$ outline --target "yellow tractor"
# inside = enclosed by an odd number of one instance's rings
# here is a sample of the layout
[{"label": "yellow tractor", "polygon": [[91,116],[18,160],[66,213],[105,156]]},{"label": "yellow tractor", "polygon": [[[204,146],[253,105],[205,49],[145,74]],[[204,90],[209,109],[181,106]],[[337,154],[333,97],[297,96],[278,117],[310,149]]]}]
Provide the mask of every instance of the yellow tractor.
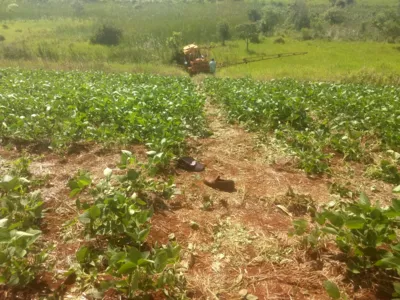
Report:
[{"label": "yellow tractor", "polygon": [[186,69],[189,73],[189,74],[193,75],[201,73],[210,73],[210,71],[209,60],[204,56],[201,53],[199,46],[198,46],[194,44],[189,44],[191,45],[188,45],[183,48],[184,58],[184,64]]},{"label": "yellow tractor", "polygon": [[[199,46],[195,44],[191,44],[183,47],[183,60],[186,71],[192,76],[201,73],[210,73],[210,61],[207,59],[209,50],[216,47],[207,47],[201,48],[207,50],[207,54],[202,54]],[[307,52],[294,52],[290,53],[266,54],[261,55],[248,57],[241,60],[228,62],[220,62],[217,68],[224,68],[233,66],[238,65],[258,62],[266,60],[283,58],[292,56],[303,55],[307,54]]]}]

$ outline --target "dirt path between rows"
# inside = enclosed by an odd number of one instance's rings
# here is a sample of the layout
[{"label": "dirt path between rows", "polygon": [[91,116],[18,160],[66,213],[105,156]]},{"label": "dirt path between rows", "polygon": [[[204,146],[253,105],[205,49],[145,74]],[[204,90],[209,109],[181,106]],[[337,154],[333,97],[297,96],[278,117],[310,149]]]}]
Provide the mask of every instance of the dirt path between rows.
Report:
[{"label": "dirt path between rows", "polygon": [[[308,264],[298,249],[298,242],[288,237],[288,232],[293,218],[275,205],[277,204],[290,205],[290,201],[307,201],[325,202],[330,198],[325,180],[315,180],[308,178],[301,172],[285,166],[289,161],[282,160],[270,167],[268,163],[270,151],[256,146],[257,137],[238,126],[227,124],[221,109],[207,101],[206,114],[213,137],[191,141],[192,156],[207,165],[204,173],[189,173],[182,170],[176,178],[176,183],[181,193],[172,202],[173,207],[178,208],[173,211],[157,214],[153,218],[151,239],[167,242],[167,234],[173,233],[185,252],[183,266],[187,271],[186,275],[194,299],[242,299],[238,292],[254,295],[261,299],[327,299],[321,284],[325,278],[323,270],[316,271],[313,261]],[[205,177],[218,175],[226,179],[233,179],[236,183],[237,193],[227,193],[214,190],[204,185],[202,181]],[[294,190],[294,196],[285,196],[290,186]]]}]

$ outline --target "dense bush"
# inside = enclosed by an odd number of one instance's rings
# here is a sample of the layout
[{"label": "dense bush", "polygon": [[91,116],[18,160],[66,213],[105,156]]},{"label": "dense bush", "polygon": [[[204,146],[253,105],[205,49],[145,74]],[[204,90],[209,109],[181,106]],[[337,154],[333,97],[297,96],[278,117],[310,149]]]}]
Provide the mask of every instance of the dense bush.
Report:
[{"label": "dense bush", "polygon": [[377,15],[374,21],[374,26],[380,30],[380,32],[384,34],[384,36],[390,40],[396,40],[396,38],[400,37],[400,25],[399,14],[398,14],[394,12],[388,12],[386,13],[381,13]]},{"label": "dense bush", "polygon": [[300,30],[303,28],[308,28],[310,27],[310,23],[309,10],[307,4],[304,0],[296,0],[294,4],[292,6],[292,17],[291,17],[293,24],[296,29],[296,30]]},{"label": "dense bush", "polygon": [[346,18],[344,10],[334,7],[326,11],[325,15],[325,19],[332,25],[336,24],[340,24],[344,22]]},{"label": "dense bush", "polygon": [[111,46],[112,45],[117,45],[120,43],[122,36],[122,30],[111,25],[103,25],[96,33],[91,39],[91,43],[96,44],[107,45]]},{"label": "dense bush", "polygon": [[284,15],[282,10],[275,8],[269,8],[264,10],[263,14],[263,18],[260,23],[260,30],[262,34],[267,35],[271,35],[273,34],[275,29],[282,21],[284,19],[283,16]]},{"label": "dense bush", "polygon": [[261,14],[257,9],[252,9],[248,11],[248,16],[249,20],[253,22],[257,22],[257,21],[261,20],[262,15]]},{"label": "dense bush", "polygon": [[302,39],[305,40],[309,40],[313,39],[312,32],[311,30],[307,28],[303,28],[301,31],[302,35]]},{"label": "dense bush", "polygon": [[0,42],[3,41],[5,41],[5,37],[2,35],[0,35]]}]

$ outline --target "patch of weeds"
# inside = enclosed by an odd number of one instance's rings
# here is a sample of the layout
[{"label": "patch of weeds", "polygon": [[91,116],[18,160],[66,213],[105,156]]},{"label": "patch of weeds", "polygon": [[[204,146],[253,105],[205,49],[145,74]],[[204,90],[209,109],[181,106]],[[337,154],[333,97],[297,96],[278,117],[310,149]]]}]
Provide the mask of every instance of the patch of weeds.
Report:
[{"label": "patch of weeds", "polygon": [[274,201],[274,204],[284,206],[288,211],[292,213],[296,216],[300,216],[304,215],[308,212],[314,213],[315,209],[315,202],[310,195],[299,194],[295,192],[290,186],[285,195],[281,195],[276,197]]},{"label": "patch of weeds", "polygon": [[214,271],[218,272],[224,265],[228,264],[239,265],[250,260],[250,259],[245,253],[248,246],[250,246],[257,237],[241,224],[239,223],[232,222],[230,218],[220,221],[213,229],[213,243],[205,249],[213,254],[214,261],[212,267]]},{"label": "patch of weeds", "polygon": [[347,187],[351,185],[350,184],[349,182],[344,185],[340,183],[335,182],[331,184],[329,188],[329,192],[332,194],[338,195],[343,198],[348,198],[353,199],[355,195],[355,193],[350,189]]},{"label": "patch of weeds", "polygon": [[393,184],[400,184],[400,174],[399,170],[397,166],[391,162],[387,160],[382,160],[379,165],[380,166],[373,166],[369,167],[366,171],[366,176],[371,177],[369,178],[377,179]]},{"label": "patch of weeds", "polygon": [[342,253],[342,258],[346,262],[349,278],[368,278],[374,281],[379,278],[378,284],[382,285],[382,290],[389,292],[395,291],[391,296],[398,297],[397,289],[400,285],[395,281],[400,265],[400,241],[398,235],[400,227],[398,220],[400,213],[400,199],[393,199],[391,205],[387,207],[382,207],[379,202],[374,203],[362,192],[358,202],[349,202],[341,201],[325,205],[315,214],[312,225],[303,219],[294,221],[292,234],[303,236],[303,243],[311,249],[318,250],[327,242],[335,243],[337,247]]},{"label": "patch of weeds", "polygon": [[263,236],[258,238],[254,242],[254,247],[256,252],[258,256],[253,259],[252,262],[254,264],[260,263],[264,261],[267,261],[272,263],[283,264],[293,261],[289,258],[293,253],[293,248],[282,245],[279,240],[274,236],[267,237]]},{"label": "patch of weeds", "polygon": [[211,196],[206,195],[206,196],[203,197],[202,205],[201,209],[205,211],[211,211],[213,210],[214,202]]},{"label": "patch of weeds", "polygon": [[13,162],[12,165],[12,169],[11,173],[16,176],[27,177],[29,177],[31,174],[30,170],[29,172],[29,167],[31,163],[31,160],[27,157],[21,157]]}]

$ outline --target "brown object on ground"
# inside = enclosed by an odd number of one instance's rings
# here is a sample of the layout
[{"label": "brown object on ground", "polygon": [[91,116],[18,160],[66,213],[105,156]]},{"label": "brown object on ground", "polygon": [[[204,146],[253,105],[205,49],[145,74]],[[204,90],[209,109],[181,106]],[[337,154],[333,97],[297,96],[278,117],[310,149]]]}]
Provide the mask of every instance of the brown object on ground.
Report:
[{"label": "brown object on ground", "polygon": [[216,189],[227,192],[232,192],[236,191],[235,186],[235,184],[233,180],[229,180],[221,179],[220,176],[215,177],[217,178],[212,177],[206,178],[204,181],[205,184],[210,187]]}]

